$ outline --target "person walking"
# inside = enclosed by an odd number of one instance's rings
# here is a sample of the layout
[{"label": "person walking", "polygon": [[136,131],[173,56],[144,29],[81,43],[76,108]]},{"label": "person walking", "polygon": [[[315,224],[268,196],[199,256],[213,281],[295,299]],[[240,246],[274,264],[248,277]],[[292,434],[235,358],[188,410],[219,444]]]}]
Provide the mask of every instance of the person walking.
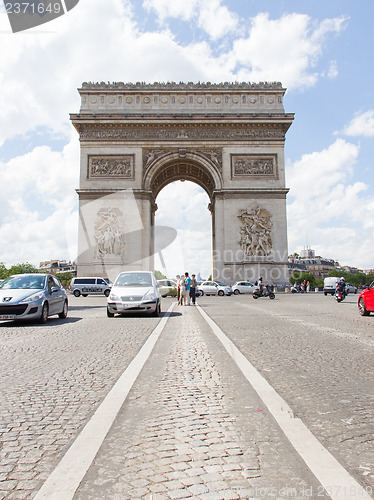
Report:
[{"label": "person walking", "polygon": [[191,276],[190,289],[190,297],[192,301],[192,304],[195,305],[196,301],[196,293],[197,283],[195,274],[192,274]]},{"label": "person walking", "polygon": [[183,275],[182,275],[180,279],[180,296],[179,300],[178,305],[186,305],[186,294],[185,279]]},{"label": "person walking", "polygon": [[185,272],[185,285],[186,291],[187,305],[190,306],[190,291],[191,279],[188,272]]},{"label": "person walking", "polygon": [[179,305],[180,297],[180,281],[181,279],[180,275],[176,275],[177,291],[177,301]]}]

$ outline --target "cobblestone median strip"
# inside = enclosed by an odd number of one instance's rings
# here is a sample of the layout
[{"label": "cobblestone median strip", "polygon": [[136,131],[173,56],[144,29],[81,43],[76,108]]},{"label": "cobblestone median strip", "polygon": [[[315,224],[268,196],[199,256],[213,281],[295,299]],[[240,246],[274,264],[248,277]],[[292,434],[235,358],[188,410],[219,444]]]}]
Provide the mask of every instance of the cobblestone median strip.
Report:
[{"label": "cobblestone median strip", "polygon": [[292,410],[273,388],[228,338],[221,329],[200,306],[196,306],[199,311],[221,343],[260,397],[276,420],[286,436],[295,449],[333,500],[345,500],[358,497],[364,500],[373,500],[364,489],[323,446],[300,419],[294,417]]},{"label": "cobblestone median strip", "polygon": [[68,500],[72,498],[81,481],[91,464],[104,439],[115,419],[132,386],[152,351],[168,320],[176,303],[173,303],[128,367],[118,380],[70,448],[34,498],[34,500]]}]

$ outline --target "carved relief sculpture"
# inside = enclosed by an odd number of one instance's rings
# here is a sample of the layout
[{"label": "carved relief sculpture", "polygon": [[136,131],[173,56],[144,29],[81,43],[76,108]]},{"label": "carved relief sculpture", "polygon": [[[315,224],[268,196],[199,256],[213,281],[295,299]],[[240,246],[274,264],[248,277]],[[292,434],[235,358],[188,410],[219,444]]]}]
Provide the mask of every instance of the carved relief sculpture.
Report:
[{"label": "carved relief sculpture", "polygon": [[95,254],[95,259],[102,259],[108,255],[123,257],[125,252],[125,228],[123,220],[123,214],[119,208],[103,208],[98,211],[94,235],[96,241]]},{"label": "carved relief sculpture", "polygon": [[245,256],[269,256],[272,252],[272,244],[271,233],[272,223],[271,219],[272,215],[269,211],[255,204],[250,208],[241,212],[238,217],[241,221],[240,234],[241,237],[239,243]]},{"label": "carved relief sculpture", "polygon": [[231,155],[232,177],[239,176],[277,176],[276,161],[276,156],[267,156],[245,155]]},{"label": "carved relief sculpture", "polygon": [[134,157],[131,155],[126,155],[122,156],[105,156],[99,157],[89,156],[89,177],[116,177],[133,178],[134,172]]}]

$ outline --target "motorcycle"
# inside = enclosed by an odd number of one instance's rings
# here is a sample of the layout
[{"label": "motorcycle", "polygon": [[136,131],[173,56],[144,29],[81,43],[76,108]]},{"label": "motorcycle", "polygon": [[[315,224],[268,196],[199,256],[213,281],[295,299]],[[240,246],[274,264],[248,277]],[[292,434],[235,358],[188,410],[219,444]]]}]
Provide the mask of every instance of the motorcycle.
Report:
[{"label": "motorcycle", "polygon": [[267,285],[260,290],[258,287],[252,293],[253,298],[256,299],[260,297],[269,297],[269,299],[275,299],[275,295],[273,291],[271,286]]},{"label": "motorcycle", "polygon": [[336,299],[338,303],[343,301],[344,300],[346,296],[346,292],[338,289],[336,289],[335,292],[335,299]]}]

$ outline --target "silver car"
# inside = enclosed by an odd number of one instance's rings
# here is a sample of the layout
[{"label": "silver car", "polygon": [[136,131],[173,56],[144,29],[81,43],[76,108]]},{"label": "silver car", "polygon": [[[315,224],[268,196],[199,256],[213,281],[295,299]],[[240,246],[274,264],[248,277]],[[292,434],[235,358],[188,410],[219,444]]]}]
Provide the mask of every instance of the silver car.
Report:
[{"label": "silver car", "polygon": [[161,312],[161,297],[156,279],[153,273],[149,271],[130,271],[120,273],[116,279],[107,300],[107,316],[112,317],[116,314],[122,314],[145,312],[157,317]]},{"label": "silver car", "polygon": [[249,293],[253,293],[251,292],[257,288],[257,286],[256,285],[250,282],[244,281],[240,281],[242,282],[236,282],[232,287],[233,290],[235,295]]},{"label": "silver car", "polygon": [[213,281],[204,281],[198,286],[199,290],[201,293],[201,295],[217,295],[222,296],[226,295],[230,296],[234,293],[232,288],[231,286],[220,283]]},{"label": "silver car", "polygon": [[47,274],[22,274],[10,276],[0,284],[0,320],[30,320],[35,319],[42,323],[46,323],[48,316],[57,315],[61,318],[66,318],[68,311],[68,300],[66,292],[59,281],[54,276]]}]

